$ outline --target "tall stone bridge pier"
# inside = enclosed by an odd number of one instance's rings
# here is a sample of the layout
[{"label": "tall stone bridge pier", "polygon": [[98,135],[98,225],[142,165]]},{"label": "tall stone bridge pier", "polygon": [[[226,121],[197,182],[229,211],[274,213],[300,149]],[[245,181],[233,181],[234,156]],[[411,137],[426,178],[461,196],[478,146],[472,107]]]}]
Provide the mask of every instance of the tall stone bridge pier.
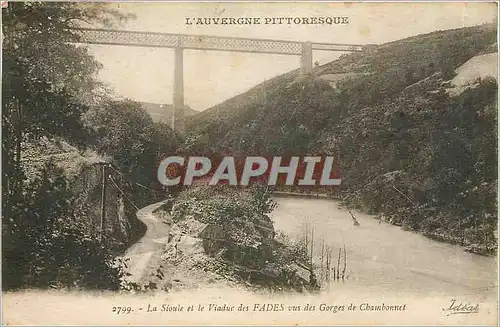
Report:
[{"label": "tall stone bridge pier", "polygon": [[184,49],[195,50],[209,50],[269,54],[300,56],[300,66],[302,75],[312,71],[313,65],[313,50],[349,52],[362,51],[363,45],[306,42],[266,39],[227,37],[204,35],[196,35],[161,33],[117,30],[81,28],[75,30],[78,39],[73,42],[78,43],[143,47],[173,48],[175,55],[173,101],[174,113],[172,123],[172,128],[181,134],[184,130],[184,72],[183,53]]}]

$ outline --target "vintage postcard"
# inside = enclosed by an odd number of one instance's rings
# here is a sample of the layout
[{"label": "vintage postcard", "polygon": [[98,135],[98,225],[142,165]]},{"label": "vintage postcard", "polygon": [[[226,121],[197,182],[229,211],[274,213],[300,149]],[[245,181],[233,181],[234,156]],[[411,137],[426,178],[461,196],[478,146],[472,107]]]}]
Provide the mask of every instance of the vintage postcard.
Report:
[{"label": "vintage postcard", "polygon": [[416,2],[18,2],[2,1],[2,324],[7,325],[177,325],[498,325],[498,262],[497,151],[498,83],[497,2],[420,3]]}]

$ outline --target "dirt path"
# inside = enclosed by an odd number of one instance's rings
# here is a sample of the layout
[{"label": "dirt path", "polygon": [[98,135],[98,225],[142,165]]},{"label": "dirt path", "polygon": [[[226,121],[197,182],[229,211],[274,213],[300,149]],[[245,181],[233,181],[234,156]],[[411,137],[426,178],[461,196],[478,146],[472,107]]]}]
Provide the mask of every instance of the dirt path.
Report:
[{"label": "dirt path", "polygon": [[145,224],[146,224],[147,230],[144,236],[136,243],[129,248],[123,257],[126,259],[130,259],[128,263],[128,272],[132,275],[127,279],[131,282],[140,283],[144,278],[144,274],[153,258],[158,257],[163,249],[168,240],[169,226],[163,221],[158,219],[152,212],[165,203],[165,201],[161,201],[142,208],[137,213],[137,218]]}]

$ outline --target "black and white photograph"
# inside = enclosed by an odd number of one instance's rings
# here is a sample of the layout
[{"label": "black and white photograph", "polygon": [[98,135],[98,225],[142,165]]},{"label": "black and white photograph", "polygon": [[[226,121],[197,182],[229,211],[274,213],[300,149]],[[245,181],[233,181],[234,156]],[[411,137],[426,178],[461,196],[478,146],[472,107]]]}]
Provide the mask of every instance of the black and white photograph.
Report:
[{"label": "black and white photograph", "polygon": [[2,1],[2,160],[1,325],[101,326],[262,325],[270,326],[393,325],[498,325],[498,2],[166,2]]}]

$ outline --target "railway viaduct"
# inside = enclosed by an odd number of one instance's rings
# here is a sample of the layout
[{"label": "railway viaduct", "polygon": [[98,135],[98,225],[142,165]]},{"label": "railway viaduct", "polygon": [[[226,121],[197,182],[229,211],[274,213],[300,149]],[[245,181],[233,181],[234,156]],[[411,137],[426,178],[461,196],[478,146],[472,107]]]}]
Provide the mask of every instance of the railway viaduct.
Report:
[{"label": "railway viaduct", "polygon": [[174,114],[172,124],[172,128],[181,134],[184,130],[184,66],[183,53],[184,49],[195,50],[208,50],[285,55],[300,56],[300,66],[302,75],[312,71],[313,65],[313,50],[349,52],[363,51],[363,45],[345,44],[304,42],[284,40],[226,37],[203,35],[176,34],[102,29],[80,28],[75,30],[78,38],[75,43],[122,46],[170,48],[174,50],[175,57],[173,101]]}]

